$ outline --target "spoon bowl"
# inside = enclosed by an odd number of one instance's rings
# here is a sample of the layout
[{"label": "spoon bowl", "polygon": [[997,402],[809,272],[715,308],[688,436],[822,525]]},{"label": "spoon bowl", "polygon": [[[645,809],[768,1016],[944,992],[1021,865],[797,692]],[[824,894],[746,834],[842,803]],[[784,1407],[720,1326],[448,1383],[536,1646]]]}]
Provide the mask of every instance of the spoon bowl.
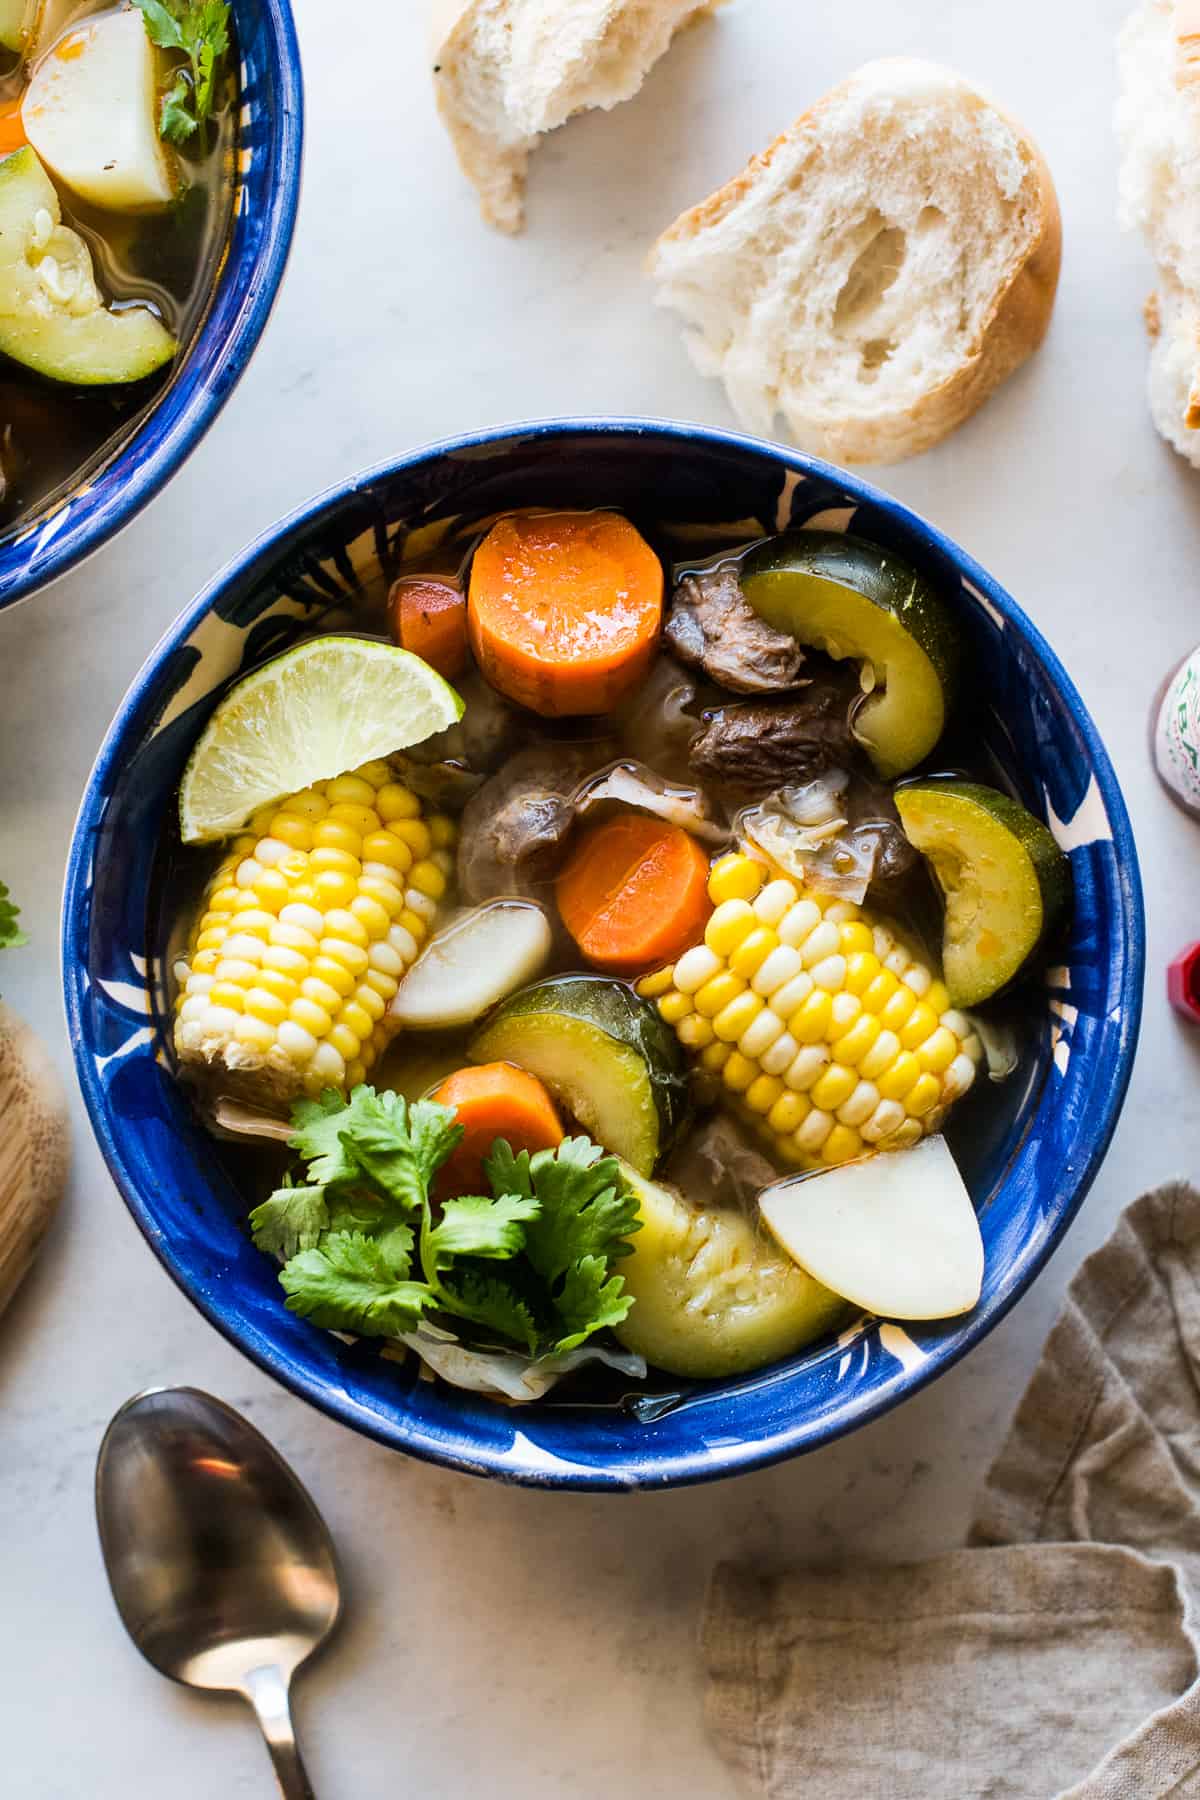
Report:
[{"label": "spoon bowl", "polygon": [[340,1614],[340,1592],[332,1542],[323,1520],[301,1483],[267,1440],[233,1409],[197,1389],[152,1389],[128,1401],[112,1419],[100,1449],[96,1475],[96,1507],[103,1556],[118,1611],[137,1648],[162,1674],[190,1686],[241,1693],[256,1708],[285,1796],[312,1795],[295,1744],[288,1708],[289,1686],[296,1669],[328,1639]]}]

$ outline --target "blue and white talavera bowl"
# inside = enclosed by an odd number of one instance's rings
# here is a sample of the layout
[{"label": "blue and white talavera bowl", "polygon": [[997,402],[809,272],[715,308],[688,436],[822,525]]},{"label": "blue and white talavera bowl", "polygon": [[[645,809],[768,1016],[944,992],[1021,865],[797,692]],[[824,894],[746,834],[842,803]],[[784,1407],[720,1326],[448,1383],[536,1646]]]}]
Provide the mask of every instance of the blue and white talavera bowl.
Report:
[{"label": "blue and white talavera bowl", "polygon": [[[400,458],[312,502],[250,548],[184,613],[136,678],[105,741],[84,797],[68,863],[63,940],[66,1003],[81,1085],[105,1159],[126,1202],[160,1261],[210,1321],[263,1368],[332,1416],[388,1445],[466,1471],[549,1487],[650,1489],[742,1472],[824,1443],[899,1402],[961,1358],[999,1321],[1041,1269],[1082,1203],[1106,1149],[1125,1094],[1139,1028],[1145,929],[1134,843],[1112,766],[1083,703],[1053,653],[1007,593],[938,531],[860,481],[781,447],[696,427],[630,420],[567,421],[483,433]],[[986,1283],[976,1312],[950,1325],[913,1327],[862,1320],[839,1338],[753,1376],[701,1386],[656,1417],[551,1404],[514,1410],[418,1378],[414,1365],[381,1358],[374,1344],[350,1345],[287,1312],[272,1263],[253,1249],[244,1224],[246,1205],[167,1067],[168,1010],[160,974],[166,939],[152,902],[155,855],[185,758],[231,678],[309,631],[365,578],[390,573],[405,532],[453,514],[480,516],[520,505],[611,506],[700,527],[735,520],[746,535],[806,524],[853,531],[900,553],[930,577],[957,612],[974,657],[981,729],[1009,763],[1017,745],[1027,804],[1046,820],[1071,859],[1075,891],[1073,926],[1039,1004],[1023,1080],[996,1091],[965,1158],[986,1244]]]},{"label": "blue and white talavera bowl", "polygon": [[299,197],[303,127],[302,85],[298,45],[288,0],[232,0],[240,59],[240,110],[231,239],[207,313],[162,397],[118,453],[29,524],[0,542],[0,611],[42,588],[95,551],[133,518],[166,483],[204,435],[244,371],[264,329],[281,282],[291,244]]}]

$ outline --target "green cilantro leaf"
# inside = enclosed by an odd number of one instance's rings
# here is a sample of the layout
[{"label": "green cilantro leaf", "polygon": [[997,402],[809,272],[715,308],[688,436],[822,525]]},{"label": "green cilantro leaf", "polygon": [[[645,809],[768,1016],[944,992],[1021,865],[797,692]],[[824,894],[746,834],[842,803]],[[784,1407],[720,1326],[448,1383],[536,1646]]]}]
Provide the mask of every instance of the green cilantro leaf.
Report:
[{"label": "green cilantro leaf", "polygon": [[540,1216],[540,1202],[534,1197],[508,1193],[493,1199],[480,1196],[465,1196],[445,1202],[439,1223],[428,1235],[426,1245],[438,1260],[460,1256],[474,1256],[487,1259],[506,1260],[521,1252],[525,1242],[524,1223]]},{"label": "green cilantro leaf", "polygon": [[325,1186],[295,1186],[288,1176],[283,1186],[251,1212],[249,1221],[255,1245],[259,1250],[285,1261],[302,1251],[316,1247],[322,1235],[331,1226]]},{"label": "green cilantro leaf", "polygon": [[428,1101],[417,1101],[409,1108],[402,1096],[392,1093],[377,1094],[369,1086],[355,1088],[338,1134],[344,1150],[377,1190],[402,1209],[417,1210],[428,1204],[429,1189],[435,1174],[463,1138],[463,1128],[457,1124],[453,1110]]},{"label": "green cilantro leaf", "polygon": [[187,70],[180,69],[163,95],[160,114],[160,134],[164,139],[177,145],[185,143],[198,129],[198,122],[192,108],[192,83]]},{"label": "green cilantro leaf", "polygon": [[630,1253],[631,1247],[626,1240],[640,1228],[638,1200],[621,1174],[619,1162],[584,1137],[564,1140],[555,1151],[539,1151],[530,1160],[530,1173],[542,1210],[526,1234],[526,1254],[534,1267],[552,1287],[561,1280],[574,1264],[591,1255],[605,1261]]},{"label": "green cilantro leaf", "polygon": [[394,1337],[413,1331],[433,1297],[427,1285],[405,1280],[389,1258],[382,1242],[351,1231],[326,1233],[320,1248],[310,1248],[291,1258],[280,1274],[289,1309],[319,1326],[369,1336]]},{"label": "green cilantro leaf", "polygon": [[9,890],[4,883],[0,881],[0,949],[15,948],[27,943],[28,939],[18,925],[18,907],[9,897]]},{"label": "green cilantro leaf", "polygon": [[308,1164],[308,1175],[311,1182],[320,1185],[346,1184],[361,1180],[362,1172],[342,1139],[356,1113],[362,1094],[374,1091],[357,1087],[347,1102],[332,1089],[326,1089],[317,1100],[299,1100],[292,1105],[293,1134],[288,1143]]},{"label": "green cilantro leaf", "polygon": [[456,1314],[484,1330],[522,1345],[532,1358],[538,1354],[542,1335],[530,1307],[511,1284],[501,1277],[465,1266],[456,1272],[452,1286],[446,1290]]},{"label": "green cilantro leaf", "polygon": [[160,119],[160,135],[175,143],[185,143],[212,114],[217,73],[221,58],[228,52],[230,43],[229,26],[230,9],[227,0],[133,0],[133,4],[141,11],[150,40],[160,48],[181,53],[188,61],[173,72],[171,82],[163,98]]},{"label": "green cilantro leaf", "polygon": [[585,1256],[568,1269],[555,1299],[555,1308],[563,1334],[552,1346],[553,1352],[567,1352],[578,1347],[598,1329],[616,1326],[626,1318],[633,1305],[633,1297],[625,1292],[624,1278],[619,1275],[608,1276],[608,1264],[601,1257]]}]

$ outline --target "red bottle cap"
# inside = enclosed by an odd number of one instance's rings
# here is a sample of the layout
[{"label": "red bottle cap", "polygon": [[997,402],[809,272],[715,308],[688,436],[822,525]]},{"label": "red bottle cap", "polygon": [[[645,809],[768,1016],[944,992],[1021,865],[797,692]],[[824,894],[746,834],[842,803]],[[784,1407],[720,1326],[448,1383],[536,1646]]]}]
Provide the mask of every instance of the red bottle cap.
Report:
[{"label": "red bottle cap", "polygon": [[1168,966],[1167,975],[1168,998],[1173,1008],[1191,1024],[1200,1024],[1200,940],[1190,944],[1174,958]]}]

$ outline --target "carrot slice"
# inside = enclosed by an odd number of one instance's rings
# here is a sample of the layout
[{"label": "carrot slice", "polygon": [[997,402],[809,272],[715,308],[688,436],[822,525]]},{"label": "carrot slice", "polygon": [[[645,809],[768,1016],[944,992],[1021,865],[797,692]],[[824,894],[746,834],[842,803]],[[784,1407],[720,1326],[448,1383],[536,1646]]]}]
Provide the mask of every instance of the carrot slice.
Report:
[{"label": "carrot slice", "polygon": [[24,146],[28,142],[24,127],[20,99],[0,108],[0,158],[8,156]]},{"label": "carrot slice", "polygon": [[440,1104],[455,1108],[458,1122],[464,1129],[464,1138],[438,1174],[437,1193],[442,1200],[453,1195],[488,1193],[482,1162],[498,1138],[504,1138],[516,1153],[557,1147],[565,1135],[549,1093],[537,1078],[507,1061],[462,1068],[444,1080],[431,1097]]},{"label": "carrot slice", "polygon": [[450,583],[427,577],[403,577],[394,583],[388,600],[393,636],[403,648],[419,656],[446,679],[452,680],[461,674],[467,661],[468,649],[465,594]]},{"label": "carrot slice", "polygon": [[557,880],[556,897],[562,920],[587,960],[599,969],[618,974],[633,974],[657,963],[671,961],[700,940],[713,909],[707,893],[709,862],[704,850],[685,831],[636,812],[621,813],[586,832]]},{"label": "carrot slice", "polygon": [[562,512],[548,515],[512,515],[496,523],[475,552],[469,586],[468,623],[471,646],[486,680],[509,698],[547,717],[607,712],[645,676],[655,651],[662,620],[664,577],[659,559],[630,521],[612,512]]}]

